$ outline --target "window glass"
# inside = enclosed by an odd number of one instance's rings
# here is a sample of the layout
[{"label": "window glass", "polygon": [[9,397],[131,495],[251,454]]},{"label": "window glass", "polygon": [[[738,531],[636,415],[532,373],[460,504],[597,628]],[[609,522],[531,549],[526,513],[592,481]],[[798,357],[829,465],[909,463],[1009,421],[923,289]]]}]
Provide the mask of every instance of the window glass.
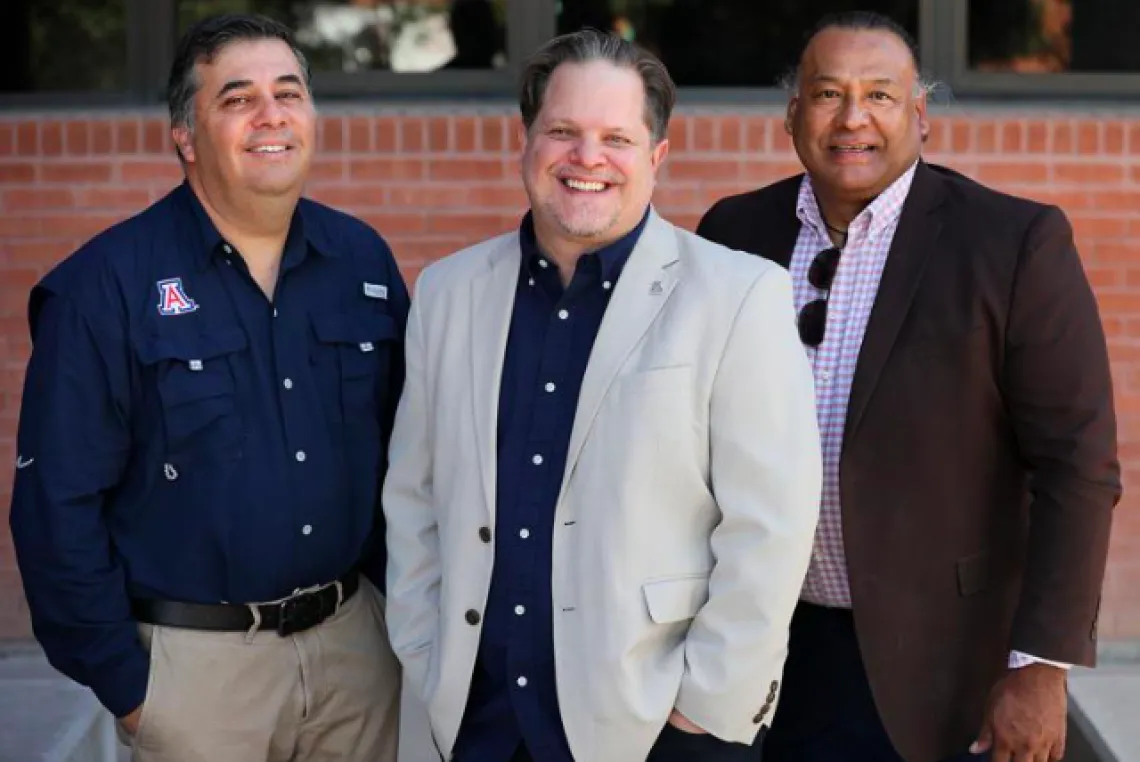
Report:
[{"label": "window glass", "polygon": [[127,45],[125,0],[4,0],[0,36],[0,93],[104,91],[121,91],[127,88]]}]

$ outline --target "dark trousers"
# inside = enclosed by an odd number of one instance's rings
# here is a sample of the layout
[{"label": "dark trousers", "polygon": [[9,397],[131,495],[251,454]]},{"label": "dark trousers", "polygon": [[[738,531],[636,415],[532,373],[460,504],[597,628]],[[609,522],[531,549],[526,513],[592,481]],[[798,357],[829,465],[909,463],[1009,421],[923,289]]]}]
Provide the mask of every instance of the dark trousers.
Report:
[{"label": "dark trousers", "polygon": [[[752,746],[724,741],[711,735],[698,735],[685,733],[666,723],[645,762],[761,762],[761,743],[764,738],[758,738]],[[534,760],[524,747],[520,747],[512,758],[511,762],[541,762],[541,760]]]},{"label": "dark trousers", "polygon": [[[859,651],[851,612],[799,603],[792,621],[788,657],[785,667],[782,692],[772,726],[765,740],[765,762],[905,762],[894,749],[878,715]],[[989,755],[971,755],[964,749],[962,754],[945,762],[987,762]]]}]

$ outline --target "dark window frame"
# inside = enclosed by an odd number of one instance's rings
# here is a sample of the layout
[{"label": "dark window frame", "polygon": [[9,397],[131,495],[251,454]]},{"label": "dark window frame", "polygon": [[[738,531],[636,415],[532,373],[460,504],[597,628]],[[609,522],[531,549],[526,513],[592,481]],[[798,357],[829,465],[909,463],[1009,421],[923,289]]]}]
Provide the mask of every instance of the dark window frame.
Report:
[{"label": "dark window frame", "polygon": [[[963,0],[919,0],[919,44],[925,74],[948,87],[953,99],[1041,100],[1062,98],[1077,101],[1124,99],[1140,90],[1140,73],[1068,73],[1029,75],[1007,72],[979,72],[968,68],[968,4]],[[555,0],[508,0],[507,64],[503,69],[482,71],[445,71],[417,74],[374,71],[351,73],[314,71],[314,89],[319,100],[354,101],[383,98],[396,102],[453,100],[510,101],[513,97],[522,59],[555,33]],[[0,109],[29,108],[72,108],[158,105],[163,101],[166,75],[176,42],[176,0],[127,0],[127,82],[124,90],[112,92],[67,92],[0,94]],[[684,105],[717,104],[781,104],[785,96],[774,83],[769,87],[681,87],[678,101]],[[152,29],[168,29],[168,34],[152,34]]]}]

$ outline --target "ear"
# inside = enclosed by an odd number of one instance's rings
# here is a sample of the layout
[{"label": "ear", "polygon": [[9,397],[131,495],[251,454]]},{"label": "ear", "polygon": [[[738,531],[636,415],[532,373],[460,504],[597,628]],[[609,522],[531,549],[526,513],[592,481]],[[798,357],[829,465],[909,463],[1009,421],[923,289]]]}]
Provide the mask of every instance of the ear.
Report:
[{"label": "ear", "polygon": [[528,137],[528,131],[521,119],[516,121],[516,128],[518,145],[525,147],[527,145]]},{"label": "ear", "polygon": [[930,134],[930,125],[928,117],[927,104],[927,98],[925,92],[916,99],[915,108],[917,113],[919,129],[922,142],[926,142]]},{"label": "ear", "polygon": [[186,127],[174,127],[171,131],[172,138],[177,150],[183,161],[190,163],[195,162],[191,130]]},{"label": "ear", "polygon": [[785,132],[789,135],[793,135],[793,126],[796,115],[798,111],[798,96],[793,96],[788,103],[784,124]]},{"label": "ear", "polygon": [[652,149],[651,156],[651,165],[655,171],[658,170],[665,160],[669,152],[670,146],[668,138],[664,138]]}]

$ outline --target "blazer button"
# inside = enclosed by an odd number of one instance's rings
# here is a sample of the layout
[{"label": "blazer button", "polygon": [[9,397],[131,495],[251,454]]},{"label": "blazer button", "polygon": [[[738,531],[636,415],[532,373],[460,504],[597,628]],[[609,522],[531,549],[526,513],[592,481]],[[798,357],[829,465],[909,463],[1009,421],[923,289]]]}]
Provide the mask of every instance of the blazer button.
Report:
[{"label": "blazer button", "polygon": [[482,542],[486,543],[490,543],[492,536],[489,527],[484,526],[479,528],[478,533],[480,538]]},{"label": "blazer button", "polygon": [[474,609],[469,609],[465,614],[465,619],[467,623],[473,626],[478,624],[481,620],[480,614]]}]

